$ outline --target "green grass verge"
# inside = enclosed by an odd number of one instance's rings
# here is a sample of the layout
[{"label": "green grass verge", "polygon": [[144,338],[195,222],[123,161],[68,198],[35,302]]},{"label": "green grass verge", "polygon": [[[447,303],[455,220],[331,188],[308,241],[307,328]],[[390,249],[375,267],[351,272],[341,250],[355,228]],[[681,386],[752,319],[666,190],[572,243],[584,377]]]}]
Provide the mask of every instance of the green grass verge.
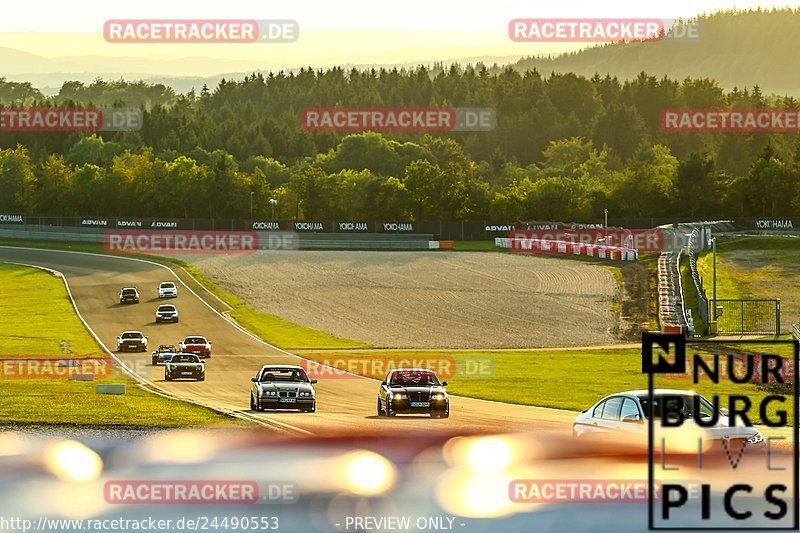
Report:
[{"label": "green grass verge", "polygon": [[[784,237],[748,237],[727,241],[717,242],[717,299],[781,299],[781,328],[784,333],[790,331],[791,324],[800,321],[800,285],[797,281],[800,277],[800,238]],[[713,289],[713,254],[707,251],[698,261],[698,270],[703,278],[708,297],[712,299]]]},{"label": "green grass verge", "polygon": [[[634,348],[627,349],[490,351],[471,352],[367,350],[356,355],[351,352],[330,352],[302,353],[304,357],[340,368],[359,371],[355,372],[382,380],[388,368],[424,363],[432,369],[453,368],[454,361],[456,370],[452,375],[439,371],[440,379],[448,381],[448,392],[461,396],[509,403],[579,411],[588,408],[603,397],[616,392],[635,389],[647,390],[647,377],[641,373],[641,350]],[[694,387],[689,376],[678,376],[659,380],[656,387],[692,390],[708,396],[719,393],[725,402],[728,394],[748,393],[754,405],[769,394],[753,385],[744,386],[703,382]],[[478,368],[481,363],[492,371],[481,372],[468,370]]]},{"label": "green grass verge", "polygon": [[[183,261],[169,257],[136,254],[129,256],[150,260],[164,264],[179,266],[197,280],[201,285],[232,308],[228,314],[241,325],[265,341],[280,348],[288,350],[315,349],[344,349],[373,348],[370,344],[337,337],[331,334],[287,321],[277,316],[257,311],[240,298],[225,291],[218,287],[194,266]],[[13,240],[0,240],[0,245],[70,250],[104,254],[103,246],[92,244],[80,244],[58,243],[45,241]]]},{"label": "green grass verge", "polygon": [[[118,427],[174,427],[246,424],[208,409],[154,395],[138,387],[135,381],[114,370],[109,376],[90,382],[73,381],[43,376],[23,378],[11,368],[4,365],[0,371],[0,425],[31,424]],[[4,264],[0,265],[0,358],[49,359],[103,357],[102,351],[77,317],[68,299],[62,280],[37,269]],[[127,394],[118,396],[97,395],[94,388],[97,383],[126,383]]]}]

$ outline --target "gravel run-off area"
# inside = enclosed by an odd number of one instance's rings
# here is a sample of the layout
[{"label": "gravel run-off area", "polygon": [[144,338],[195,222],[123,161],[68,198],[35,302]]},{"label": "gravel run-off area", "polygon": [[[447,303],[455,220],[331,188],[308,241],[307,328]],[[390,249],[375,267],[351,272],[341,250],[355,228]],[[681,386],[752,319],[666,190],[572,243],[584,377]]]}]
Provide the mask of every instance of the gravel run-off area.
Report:
[{"label": "gravel run-off area", "polygon": [[432,349],[524,348],[599,345],[616,342],[613,304],[619,290],[614,274],[607,268],[576,260],[486,252],[267,251],[244,255],[180,256],[183,260],[195,264],[202,273],[223,289],[240,297],[257,310],[344,338],[366,342],[378,347]]}]

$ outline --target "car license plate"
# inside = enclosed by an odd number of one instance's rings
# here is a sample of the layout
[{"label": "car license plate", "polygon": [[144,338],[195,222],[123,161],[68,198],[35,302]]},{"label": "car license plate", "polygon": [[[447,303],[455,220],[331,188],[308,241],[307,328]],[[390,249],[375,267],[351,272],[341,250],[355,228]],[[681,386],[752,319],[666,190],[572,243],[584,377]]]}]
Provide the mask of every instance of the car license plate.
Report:
[{"label": "car license plate", "polygon": [[182,375],[192,375],[192,372],[182,372]]},{"label": "car license plate", "polygon": [[430,402],[411,402],[410,405],[412,407],[430,407]]},{"label": "car license plate", "polygon": [[281,403],[296,403],[296,399],[294,398],[280,398],[279,401]]}]

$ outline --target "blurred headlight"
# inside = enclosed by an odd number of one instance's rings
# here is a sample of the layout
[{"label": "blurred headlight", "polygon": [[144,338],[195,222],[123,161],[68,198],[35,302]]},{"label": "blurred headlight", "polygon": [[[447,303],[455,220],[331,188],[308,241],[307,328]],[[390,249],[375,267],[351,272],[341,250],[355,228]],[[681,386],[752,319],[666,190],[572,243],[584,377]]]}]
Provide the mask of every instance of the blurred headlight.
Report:
[{"label": "blurred headlight", "polygon": [[444,400],[446,396],[444,393],[436,393],[433,395],[433,399],[439,401]]},{"label": "blurred headlight", "polygon": [[202,371],[203,368],[201,364],[198,364],[196,368],[197,368],[198,371]]},{"label": "blurred headlight", "polygon": [[171,364],[170,365],[166,365],[168,366],[168,370],[173,371],[175,370],[175,366]]}]

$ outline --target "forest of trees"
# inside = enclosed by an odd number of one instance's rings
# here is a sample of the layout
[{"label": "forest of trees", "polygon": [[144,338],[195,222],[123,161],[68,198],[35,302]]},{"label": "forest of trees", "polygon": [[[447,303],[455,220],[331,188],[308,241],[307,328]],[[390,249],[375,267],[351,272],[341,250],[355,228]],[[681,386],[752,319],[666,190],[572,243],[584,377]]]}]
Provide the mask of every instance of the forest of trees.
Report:
[{"label": "forest of trees", "polygon": [[[306,69],[296,74],[253,75],[241,81],[224,81],[215,89],[181,95],[162,85],[123,82],[65,83],[58,96],[46,98],[29,84],[0,80],[0,103],[7,106],[80,105],[141,106],[145,111],[144,128],[137,132],[62,133],[0,131],[0,213],[166,216],[212,218],[250,218],[250,192],[254,192],[256,218],[269,217],[271,196],[279,200],[277,216],[282,219],[417,220],[600,220],[606,207],[619,217],[716,217],[791,216],[800,206],[800,134],[733,133],[669,133],[660,131],[659,118],[662,108],[800,107],[793,97],[764,95],[758,87],[725,91],[714,80],[657,78],[643,73],[630,82],[598,75],[520,73],[509,67],[495,76],[482,67],[452,67],[435,74],[426,69],[355,71]],[[301,109],[320,106],[391,107],[490,107],[496,110],[497,128],[490,132],[426,133],[350,133],[307,131],[300,126]]]}]

